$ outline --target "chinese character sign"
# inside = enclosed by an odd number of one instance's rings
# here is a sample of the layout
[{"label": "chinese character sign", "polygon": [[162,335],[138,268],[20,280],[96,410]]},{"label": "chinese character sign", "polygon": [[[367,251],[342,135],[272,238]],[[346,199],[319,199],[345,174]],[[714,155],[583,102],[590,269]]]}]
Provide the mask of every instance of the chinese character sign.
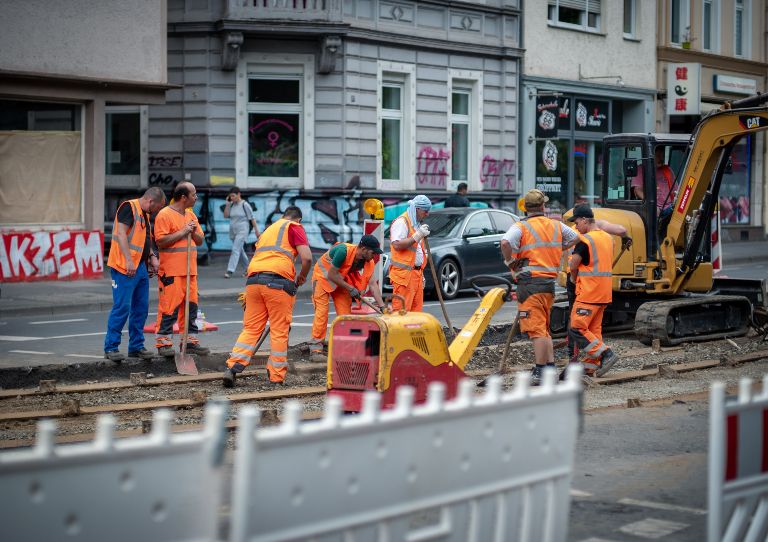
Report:
[{"label": "chinese character sign", "polygon": [[675,64],[669,63],[667,67],[667,115],[700,115],[700,64],[696,63]]}]

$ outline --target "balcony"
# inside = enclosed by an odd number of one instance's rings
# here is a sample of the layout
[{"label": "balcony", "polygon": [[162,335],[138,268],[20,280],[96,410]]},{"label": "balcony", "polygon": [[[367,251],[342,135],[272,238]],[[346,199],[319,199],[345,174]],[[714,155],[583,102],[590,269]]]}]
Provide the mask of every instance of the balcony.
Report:
[{"label": "balcony", "polygon": [[227,0],[224,9],[224,18],[230,20],[286,21],[307,22],[323,22],[338,23],[342,22],[342,0]]}]

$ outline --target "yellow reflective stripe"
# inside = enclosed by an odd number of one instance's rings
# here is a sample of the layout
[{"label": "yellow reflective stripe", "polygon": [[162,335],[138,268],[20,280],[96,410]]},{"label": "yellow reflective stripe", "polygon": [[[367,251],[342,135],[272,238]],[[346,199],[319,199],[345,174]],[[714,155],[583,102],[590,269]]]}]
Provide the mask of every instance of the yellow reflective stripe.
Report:
[{"label": "yellow reflective stripe", "polygon": [[530,271],[549,272],[557,273],[559,268],[557,267],[530,266],[524,266],[521,271],[522,272]]},{"label": "yellow reflective stripe", "polygon": [[283,367],[287,367],[288,365],[287,361],[283,362],[275,361],[271,359],[270,359],[268,363],[271,367],[278,368]]},{"label": "yellow reflective stripe", "polygon": [[391,263],[392,266],[410,271],[414,269],[414,267],[393,260]]},{"label": "yellow reflective stripe", "polygon": [[242,360],[248,362],[250,361],[251,356],[234,352],[230,352],[230,358],[233,358]]},{"label": "yellow reflective stripe", "polygon": [[590,264],[593,271],[580,271],[579,276],[600,277],[607,277],[612,276],[612,272],[606,271],[598,271],[599,258],[597,249],[593,239],[589,234],[585,234],[584,236],[587,240],[589,244],[591,253],[590,255],[591,259]]},{"label": "yellow reflective stripe", "polygon": [[247,351],[251,353],[255,351],[255,345],[251,345],[246,343],[236,342],[234,346],[234,348],[239,348]]},{"label": "yellow reflective stripe", "polygon": [[143,247],[139,247],[130,243],[128,245],[130,250],[132,250],[136,252],[143,252]]}]

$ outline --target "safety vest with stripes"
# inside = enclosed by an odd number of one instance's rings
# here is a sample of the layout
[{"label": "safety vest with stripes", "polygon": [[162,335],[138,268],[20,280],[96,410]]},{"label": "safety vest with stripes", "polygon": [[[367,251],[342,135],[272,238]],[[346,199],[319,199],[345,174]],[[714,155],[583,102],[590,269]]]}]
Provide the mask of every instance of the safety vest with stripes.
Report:
[{"label": "safety vest with stripes", "polygon": [[580,236],[581,241],[585,243],[589,250],[589,265],[580,264],[576,284],[576,290],[577,300],[586,303],[603,304],[612,302],[612,261],[614,249],[612,235],[600,230],[594,230]]},{"label": "safety vest with stripes", "polygon": [[[423,240],[418,243],[414,244],[403,250],[399,250],[391,245],[391,261],[389,274],[391,282],[403,285],[408,285],[410,274],[414,269],[417,251],[423,244]],[[408,229],[408,237],[412,237],[415,233],[415,229],[411,222],[407,210],[398,217],[404,219]]]},{"label": "safety vest with stripes", "polygon": [[532,277],[556,278],[562,254],[562,235],[560,222],[541,216],[533,216],[515,223],[522,231],[519,250],[515,258],[522,259],[527,259],[527,263],[520,269],[519,274],[528,274]]},{"label": "safety vest with stripes", "polygon": [[[376,263],[372,260],[365,262],[362,269],[351,271],[357,253],[358,245],[343,243],[346,247],[346,259],[338,270],[341,275],[349,284],[362,291],[367,285],[373,273]],[[315,266],[312,279],[326,292],[331,293],[339,287],[328,278],[328,273],[333,266],[329,250],[321,256]]]},{"label": "safety vest with stripes", "polygon": [[246,272],[249,276],[255,273],[266,272],[274,273],[293,281],[295,277],[295,268],[294,261],[298,253],[297,249],[289,244],[289,227],[299,224],[290,220],[281,218],[264,230],[257,242],[255,252]]},{"label": "safety vest with stripes", "polygon": [[[150,228],[151,235],[151,225],[146,221],[138,199],[134,199],[122,202],[118,208],[118,214],[123,205],[130,204],[133,217],[133,225],[128,229],[127,236],[130,258],[136,268],[139,265],[144,249],[147,228]],[[116,213],[113,229],[113,240],[111,244],[108,259],[108,266],[123,274],[127,274],[126,259],[118,243],[114,238],[114,232],[116,232],[118,227],[118,218]]]}]

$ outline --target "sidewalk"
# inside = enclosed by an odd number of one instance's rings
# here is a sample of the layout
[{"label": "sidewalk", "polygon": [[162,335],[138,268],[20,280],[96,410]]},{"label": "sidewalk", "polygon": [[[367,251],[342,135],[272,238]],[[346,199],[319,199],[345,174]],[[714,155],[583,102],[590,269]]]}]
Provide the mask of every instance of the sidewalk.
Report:
[{"label": "sidewalk", "polygon": [[[103,278],[96,280],[62,281],[20,283],[4,283],[0,286],[2,290],[0,298],[0,317],[39,315],[48,316],[76,312],[109,310],[112,306],[111,281],[108,268]],[[223,278],[229,253],[215,253],[210,264],[206,266],[198,266],[198,284],[200,304],[204,311],[206,302],[221,301],[236,303],[238,295],[244,289],[245,279],[240,275],[229,279]],[[724,269],[726,273],[730,265],[768,261],[768,241],[723,243],[723,257]],[[157,291],[155,279],[150,279],[150,307],[157,304]],[[309,285],[304,285],[298,291],[297,297],[309,299],[311,293]]]}]

